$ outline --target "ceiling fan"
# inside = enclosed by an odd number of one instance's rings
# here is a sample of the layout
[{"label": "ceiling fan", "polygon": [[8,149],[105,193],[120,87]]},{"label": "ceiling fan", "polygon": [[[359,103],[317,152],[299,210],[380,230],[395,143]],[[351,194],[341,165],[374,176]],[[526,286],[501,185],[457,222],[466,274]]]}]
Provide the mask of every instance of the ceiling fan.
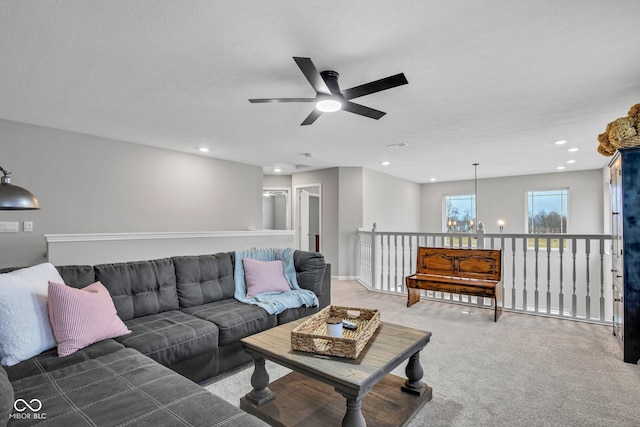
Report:
[{"label": "ceiling fan", "polygon": [[318,72],[310,58],[298,57],[292,57],[316,92],[316,98],[283,98],[249,99],[250,103],[295,102],[316,102],[316,107],[300,125],[310,125],[316,121],[323,112],[331,112],[342,110],[374,119],[379,119],[387,113],[352,102],[351,99],[360,97],[409,83],[403,73],[401,73],[368,83],[341,91],[338,84],[339,73],[330,70]]}]

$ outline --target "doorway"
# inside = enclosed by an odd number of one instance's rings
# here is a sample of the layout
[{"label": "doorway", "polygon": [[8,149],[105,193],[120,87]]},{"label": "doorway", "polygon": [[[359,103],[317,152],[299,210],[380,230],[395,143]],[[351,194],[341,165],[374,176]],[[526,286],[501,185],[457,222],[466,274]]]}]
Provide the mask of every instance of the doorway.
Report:
[{"label": "doorway", "polygon": [[263,229],[268,230],[287,230],[291,229],[290,213],[291,211],[289,194],[290,188],[266,187],[263,190]]},{"label": "doorway", "polygon": [[319,252],[321,249],[321,226],[322,222],[321,217],[321,184],[309,184],[309,185],[294,186],[294,226],[297,236],[297,248],[306,251]]}]

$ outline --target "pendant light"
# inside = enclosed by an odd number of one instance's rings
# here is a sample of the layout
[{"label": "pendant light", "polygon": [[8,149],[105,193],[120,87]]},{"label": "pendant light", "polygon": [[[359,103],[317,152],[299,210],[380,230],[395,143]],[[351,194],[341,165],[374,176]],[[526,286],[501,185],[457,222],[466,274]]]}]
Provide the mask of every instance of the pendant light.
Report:
[{"label": "pendant light", "polygon": [[4,168],[0,167],[0,170],[3,175],[0,179],[0,210],[33,210],[40,209],[39,202],[33,194],[24,188],[11,184],[9,176],[11,172],[6,171]]}]

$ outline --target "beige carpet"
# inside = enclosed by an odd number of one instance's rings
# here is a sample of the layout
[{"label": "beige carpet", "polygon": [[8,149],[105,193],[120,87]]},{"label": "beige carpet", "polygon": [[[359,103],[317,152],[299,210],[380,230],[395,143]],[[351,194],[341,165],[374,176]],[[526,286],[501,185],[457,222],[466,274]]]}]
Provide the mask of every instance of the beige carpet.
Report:
[{"label": "beige carpet", "polygon": [[[623,363],[620,348],[609,327],[584,323],[505,312],[497,323],[493,323],[493,311],[453,304],[423,301],[407,309],[405,297],[369,292],[354,281],[332,281],[332,304],[381,309],[381,320],[432,331],[432,340],[421,354],[425,380],[433,389],[433,398],[411,421],[410,426],[621,426],[640,427],[640,366]],[[249,391],[252,368],[248,367],[231,375],[215,379],[206,388],[237,406],[241,397]],[[272,381],[290,371],[269,362],[267,367]],[[393,372],[399,376],[404,376],[404,364]]]}]

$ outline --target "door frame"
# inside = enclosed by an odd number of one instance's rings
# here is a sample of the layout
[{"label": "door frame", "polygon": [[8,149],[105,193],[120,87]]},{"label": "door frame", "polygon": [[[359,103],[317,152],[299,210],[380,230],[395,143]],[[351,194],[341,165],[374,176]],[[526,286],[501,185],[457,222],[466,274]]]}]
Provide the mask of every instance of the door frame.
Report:
[{"label": "door frame", "polygon": [[291,230],[291,199],[290,188],[286,187],[263,187],[263,198],[265,193],[284,193],[286,200],[286,230]]},{"label": "door frame", "polygon": [[[295,240],[297,249],[308,250],[308,248],[301,248],[301,242],[302,238],[300,230],[301,223],[300,218],[301,213],[300,210],[300,199],[302,190],[317,189],[317,194],[319,199],[318,206],[318,210],[320,242],[320,249],[321,251],[323,238],[322,229],[322,183],[313,183],[311,184],[297,185],[293,187],[293,213],[294,225],[293,229],[295,230],[296,236]],[[313,192],[314,196],[315,192]]]}]

